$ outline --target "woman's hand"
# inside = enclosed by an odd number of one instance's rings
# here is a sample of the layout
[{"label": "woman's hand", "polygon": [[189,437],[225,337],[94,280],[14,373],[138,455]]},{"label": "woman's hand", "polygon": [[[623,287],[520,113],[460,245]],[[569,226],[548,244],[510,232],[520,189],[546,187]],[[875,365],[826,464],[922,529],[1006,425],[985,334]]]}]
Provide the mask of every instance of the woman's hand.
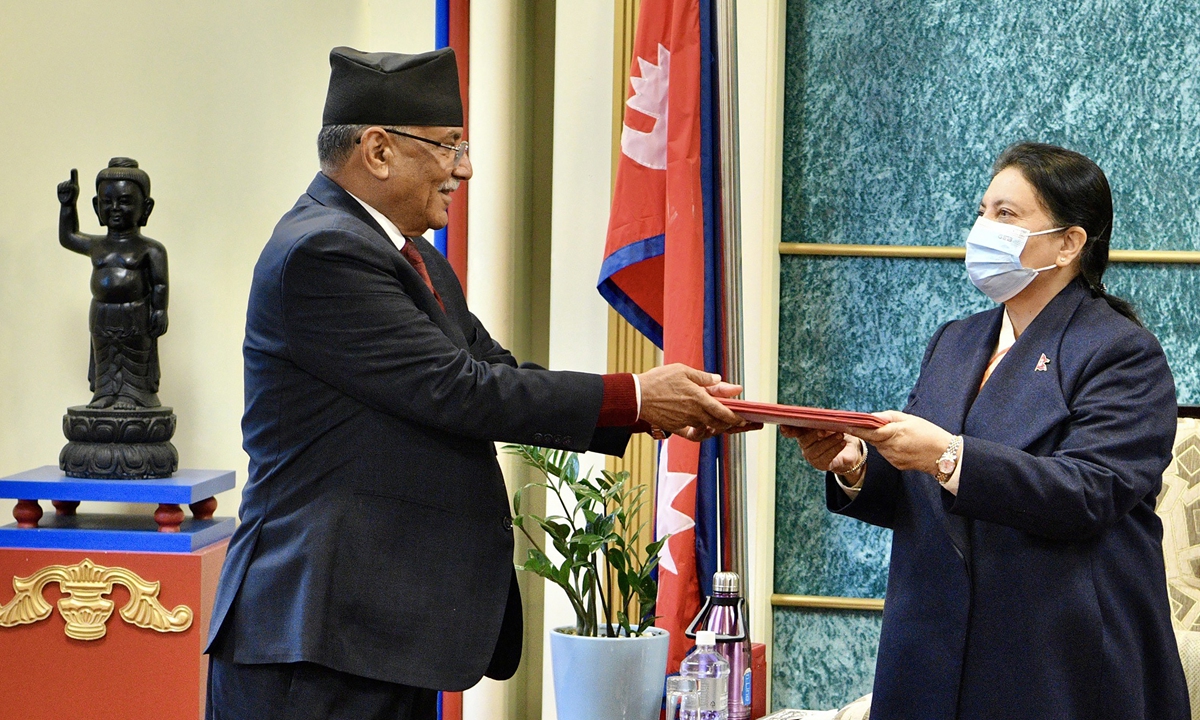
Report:
[{"label": "woman's hand", "polygon": [[[825,472],[833,472],[844,476],[859,463],[861,456],[861,445],[855,437],[834,431],[803,428],[780,425],[781,434],[797,440],[805,460],[816,469]],[[859,478],[846,478],[856,485]]]},{"label": "woman's hand", "polygon": [[888,421],[883,427],[875,429],[854,428],[853,434],[874,446],[885,459],[898,469],[936,473],[936,462],[952,441],[954,435],[922,418],[896,411],[885,411],[874,415]]}]

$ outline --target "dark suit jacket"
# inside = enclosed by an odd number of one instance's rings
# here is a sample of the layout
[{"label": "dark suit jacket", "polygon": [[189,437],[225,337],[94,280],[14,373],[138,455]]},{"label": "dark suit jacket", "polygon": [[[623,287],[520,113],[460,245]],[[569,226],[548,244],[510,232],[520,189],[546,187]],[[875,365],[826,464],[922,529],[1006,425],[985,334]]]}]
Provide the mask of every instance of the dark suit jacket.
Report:
[{"label": "dark suit jacket", "polygon": [[[1162,528],[1154,508],[1176,429],[1176,406],[1172,376],[1156,338],[1112,310],[1076,280],[1051,301],[1023,333],[981,391],[977,387],[999,336],[1002,307],[942,326],[931,340],[906,410],[965,438],[958,496],[945,492],[928,473],[898,471],[872,449],[862,490],[853,502],[827,477],[828,508],[895,531],[871,715],[882,720],[984,719],[1171,720],[1189,717],[1186,686],[1171,626],[1161,545]],[[1035,370],[1043,353],[1050,360],[1045,371]]]},{"label": "dark suit jacket", "polygon": [[229,547],[212,616],[210,651],[236,663],[312,662],[360,676],[434,689],[462,690],[486,674],[503,680],[515,672],[521,652],[521,609],[513,567],[513,532],[506,491],[493,440],[621,454],[630,434],[627,429],[596,429],[604,382],[596,375],[520,367],[469,311],[451,267],[427,241],[416,239],[446,311],[377,224],[349,194],[321,173],[277,226],[255,268],[246,328],[244,446],[251,460],[237,528]]}]

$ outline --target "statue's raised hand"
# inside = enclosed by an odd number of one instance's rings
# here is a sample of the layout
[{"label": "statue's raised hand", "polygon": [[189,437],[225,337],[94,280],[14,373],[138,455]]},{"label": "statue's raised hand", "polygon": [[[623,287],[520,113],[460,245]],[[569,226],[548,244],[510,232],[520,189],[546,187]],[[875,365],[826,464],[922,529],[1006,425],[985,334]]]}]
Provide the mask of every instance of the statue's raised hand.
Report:
[{"label": "statue's raised hand", "polygon": [[72,169],[70,179],[61,183],[57,187],[57,193],[61,204],[66,205],[74,205],[78,199],[79,193],[78,174],[76,169]]}]

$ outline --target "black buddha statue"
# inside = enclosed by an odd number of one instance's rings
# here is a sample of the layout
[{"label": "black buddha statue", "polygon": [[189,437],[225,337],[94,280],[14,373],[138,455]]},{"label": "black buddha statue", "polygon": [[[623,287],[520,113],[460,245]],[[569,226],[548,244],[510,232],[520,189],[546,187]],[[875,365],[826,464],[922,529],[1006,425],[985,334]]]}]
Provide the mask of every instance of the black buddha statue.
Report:
[{"label": "black buddha statue", "polygon": [[164,477],[177,469],[177,453],[169,441],[174,432],[175,416],[158,399],[160,373],[157,342],[167,329],[167,253],[161,243],[140,234],[154,206],[149,177],[132,158],[113,158],[97,176],[93,206],[101,226],[107,227],[107,235],[81,234],[76,206],[79,194],[78,173],[72,169],[70,179],[57,186],[60,203],[59,239],[64,248],[88,256],[92,261],[90,319],[91,349],[88,375],[93,397],[88,406],[68,408],[63,429],[70,441],[60,456],[60,466],[68,475],[83,477]]}]

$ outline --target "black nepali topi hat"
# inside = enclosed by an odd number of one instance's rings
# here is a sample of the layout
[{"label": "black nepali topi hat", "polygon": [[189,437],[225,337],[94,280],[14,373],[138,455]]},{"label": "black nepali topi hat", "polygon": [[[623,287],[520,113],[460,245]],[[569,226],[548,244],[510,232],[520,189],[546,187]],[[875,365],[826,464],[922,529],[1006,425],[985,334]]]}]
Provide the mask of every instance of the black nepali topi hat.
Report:
[{"label": "black nepali topi hat", "polygon": [[335,47],[330,54],[331,75],[323,116],[323,125],[397,125],[462,127],[463,113],[455,54],[450,48],[417,54],[385,53],[366,53],[347,47]]}]

